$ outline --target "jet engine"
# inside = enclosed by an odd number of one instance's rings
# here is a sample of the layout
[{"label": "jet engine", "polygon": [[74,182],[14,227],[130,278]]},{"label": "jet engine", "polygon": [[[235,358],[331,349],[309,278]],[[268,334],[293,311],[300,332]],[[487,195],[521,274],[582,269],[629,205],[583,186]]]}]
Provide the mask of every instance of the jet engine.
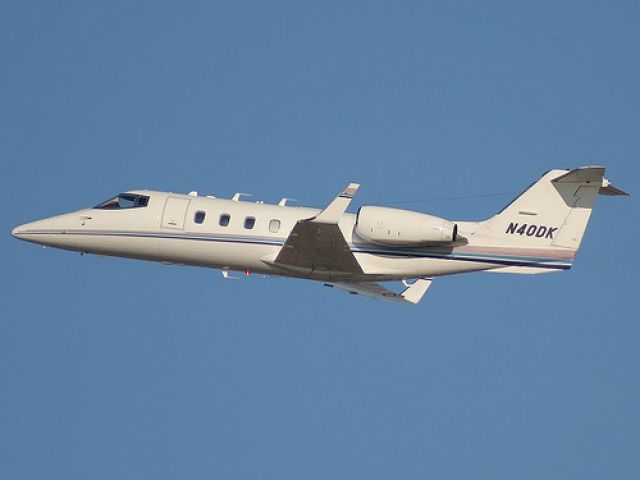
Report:
[{"label": "jet engine", "polygon": [[364,206],[359,209],[356,221],[356,233],[361,237],[371,242],[386,245],[402,245],[407,246],[449,243],[455,242],[457,237],[457,225],[445,219],[417,212],[399,209],[373,206]]}]

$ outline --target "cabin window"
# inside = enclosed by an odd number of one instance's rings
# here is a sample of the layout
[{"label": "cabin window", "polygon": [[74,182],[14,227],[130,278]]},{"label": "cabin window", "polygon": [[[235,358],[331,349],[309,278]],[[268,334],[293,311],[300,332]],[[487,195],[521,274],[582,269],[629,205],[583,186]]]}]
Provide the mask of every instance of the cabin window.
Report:
[{"label": "cabin window", "polygon": [[197,224],[201,224],[204,222],[206,214],[204,211],[196,211],[194,215],[194,222]]},{"label": "cabin window", "polygon": [[247,229],[252,229],[254,228],[256,219],[253,217],[246,217],[244,223],[244,228]]},{"label": "cabin window", "polygon": [[269,231],[273,233],[277,233],[279,231],[281,223],[280,220],[276,219],[272,219],[269,224]]},{"label": "cabin window", "polygon": [[144,195],[131,194],[127,193],[122,193],[108,200],[107,200],[96,206],[93,208],[99,209],[112,210],[145,207],[148,205],[149,197]]},{"label": "cabin window", "polygon": [[225,227],[229,225],[230,221],[230,215],[225,213],[225,214],[220,215],[219,220],[219,225]]}]

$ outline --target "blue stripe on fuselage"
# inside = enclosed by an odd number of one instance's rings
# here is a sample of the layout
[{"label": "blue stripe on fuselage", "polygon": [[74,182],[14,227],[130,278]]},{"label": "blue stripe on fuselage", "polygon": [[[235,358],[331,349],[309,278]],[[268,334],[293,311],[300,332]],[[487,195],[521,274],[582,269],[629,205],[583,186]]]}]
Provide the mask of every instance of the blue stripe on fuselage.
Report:
[{"label": "blue stripe on fuselage", "polygon": [[[497,255],[468,253],[440,252],[432,250],[396,247],[391,247],[351,244],[350,248],[354,255],[358,253],[401,258],[425,258],[494,264],[498,265],[538,267],[567,270],[571,268],[571,262],[567,261],[540,257]],[[186,233],[166,233],[123,231],[80,230],[34,230],[23,232],[28,234],[57,235],[113,236],[119,237],[164,238],[225,243],[253,244],[279,246],[284,245],[286,238],[259,237],[253,236],[214,235]]]}]

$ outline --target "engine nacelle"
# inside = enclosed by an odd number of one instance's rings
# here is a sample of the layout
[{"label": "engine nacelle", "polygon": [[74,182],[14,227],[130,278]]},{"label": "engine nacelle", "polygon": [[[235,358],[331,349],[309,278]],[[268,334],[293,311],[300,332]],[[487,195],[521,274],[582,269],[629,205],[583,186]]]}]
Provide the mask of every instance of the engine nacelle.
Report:
[{"label": "engine nacelle", "polygon": [[457,235],[457,225],[442,218],[412,211],[384,207],[370,206],[364,206],[359,209],[356,222],[356,233],[361,237],[374,243],[390,245],[417,245],[450,243],[455,242]]}]

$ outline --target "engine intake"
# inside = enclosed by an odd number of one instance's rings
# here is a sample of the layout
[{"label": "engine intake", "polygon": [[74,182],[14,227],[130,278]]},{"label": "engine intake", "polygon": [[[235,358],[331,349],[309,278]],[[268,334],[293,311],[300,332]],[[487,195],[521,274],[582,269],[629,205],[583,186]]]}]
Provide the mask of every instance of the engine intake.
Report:
[{"label": "engine intake", "polygon": [[404,245],[408,246],[417,245],[449,243],[455,242],[457,238],[457,225],[443,218],[406,210],[373,206],[364,206],[359,209],[356,221],[356,233],[361,237],[371,242],[386,245]]}]

